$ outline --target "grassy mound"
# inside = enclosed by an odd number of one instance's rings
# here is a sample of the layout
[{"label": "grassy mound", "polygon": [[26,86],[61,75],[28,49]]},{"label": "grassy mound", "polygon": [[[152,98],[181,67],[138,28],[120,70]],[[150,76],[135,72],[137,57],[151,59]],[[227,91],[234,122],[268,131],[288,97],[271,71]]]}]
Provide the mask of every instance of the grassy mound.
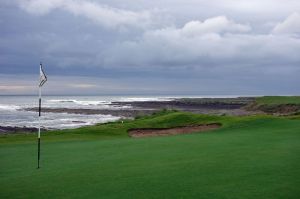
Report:
[{"label": "grassy mound", "polygon": [[246,109],[251,110],[258,110],[262,111],[266,113],[275,114],[285,114],[283,115],[297,114],[300,110],[300,96],[263,96],[265,97],[260,97],[256,98],[255,102],[253,102],[246,106]]},{"label": "grassy mound", "polygon": [[[295,120],[265,116],[237,117],[200,115],[188,113],[164,111],[151,116],[140,118],[136,120],[112,123],[71,130],[50,132],[44,133],[42,139],[42,169],[36,170],[36,144],[34,135],[1,136],[0,153],[0,198],[146,198],[274,198],[299,198],[300,174],[300,124],[299,120]],[[129,138],[126,131],[131,128],[164,127],[171,127],[194,124],[212,123],[214,122],[223,123],[222,128],[209,133],[192,134],[172,136],[135,139]]]},{"label": "grassy mound", "polygon": [[[214,123],[220,123],[226,126],[231,124],[236,121],[239,121],[240,119],[236,117],[222,116],[218,116],[202,115],[191,113],[174,111],[164,110],[163,111],[155,113],[149,116],[139,117],[134,120],[124,120],[123,123],[121,121],[98,125],[78,128],[77,129],[63,130],[44,132],[42,133],[43,141],[53,141],[76,140],[83,140],[106,139],[113,139],[128,138],[128,129],[139,128],[168,128],[187,125],[203,124]],[[18,134],[15,135],[4,135],[0,136],[0,143],[8,143],[12,142],[14,143],[18,142],[22,143],[27,142],[36,142],[36,134],[28,134],[26,135]]]}]

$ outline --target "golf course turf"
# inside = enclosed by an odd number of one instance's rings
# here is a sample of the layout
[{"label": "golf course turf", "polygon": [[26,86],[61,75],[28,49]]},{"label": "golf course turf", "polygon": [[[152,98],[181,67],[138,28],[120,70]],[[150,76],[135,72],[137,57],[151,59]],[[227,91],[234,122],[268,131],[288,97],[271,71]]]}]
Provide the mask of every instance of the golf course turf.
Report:
[{"label": "golf course turf", "polygon": [[[163,111],[158,113],[136,119],[93,126],[70,130],[47,132],[42,134],[42,154],[41,169],[36,169],[36,135],[1,135],[0,140],[0,198],[140,198],[234,198],[238,199],[245,198],[300,198],[300,117],[276,117],[263,115],[238,117],[228,116],[214,116],[172,111]],[[129,138],[127,129],[138,128],[167,128],[187,125],[208,124],[211,123],[220,123],[223,127],[207,132],[169,136],[145,138]]]}]

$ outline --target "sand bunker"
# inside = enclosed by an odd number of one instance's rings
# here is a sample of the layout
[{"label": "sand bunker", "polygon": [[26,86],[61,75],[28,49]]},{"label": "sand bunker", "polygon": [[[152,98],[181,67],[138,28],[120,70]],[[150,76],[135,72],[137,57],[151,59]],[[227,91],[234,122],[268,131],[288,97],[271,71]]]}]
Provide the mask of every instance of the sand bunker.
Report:
[{"label": "sand bunker", "polygon": [[207,124],[188,126],[179,127],[169,128],[148,128],[130,129],[129,128],[128,133],[130,137],[143,137],[162,136],[170,135],[185,134],[199,132],[201,132],[216,129],[221,127],[221,124],[217,123],[213,123],[211,124]]}]

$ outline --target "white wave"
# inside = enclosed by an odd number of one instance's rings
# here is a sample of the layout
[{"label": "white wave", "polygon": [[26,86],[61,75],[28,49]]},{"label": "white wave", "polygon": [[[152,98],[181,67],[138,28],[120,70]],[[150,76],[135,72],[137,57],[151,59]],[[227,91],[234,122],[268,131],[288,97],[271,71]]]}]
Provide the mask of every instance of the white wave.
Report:
[{"label": "white wave", "polygon": [[74,103],[76,104],[88,106],[89,105],[108,105],[112,103],[110,101],[106,101],[90,100],[83,100],[67,99],[53,99],[51,100],[47,100],[47,102],[54,103]]},{"label": "white wave", "polygon": [[111,104],[111,102],[103,101],[85,101],[79,100],[81,101],[77,100],[74,102],[81,105],[107,105]]},{"label": "white wave", "polygon": [[[116,121],[120,119],[121,117],[114,116],[110,115],[80,115],[76,114],[56,113],[47,113],[41,117],[40,123],[43,128],[52,129],[64,129],[77,128],[82,126],[86,126],[93,125],[99,123],[103,123]],[[7,119],[3,120],[2,119],[0,114],[0,117],[1,125],[4,126],[29,127],[33,127],[37,128],[39,124],[39,122],[36,117],[31,114],[27,115],[24,115],[24,117],[17,118],[13,118],[8,115]],[[11,113],[11,116],[16,115],[18,115],[14,113]],[[6,113],[9,111],[5,111]],[[24,112],[27,113],[29,112]]]},{"label": "white wave", "polygon": [[75,104],[83,106],[97,106],[100,108],[132,108],[128,106],[120,106],[112,105],[113,102],[134,102],[153,101],[170,101],[174,99],[175,98],[167,97],[123,97],[119,98],[113,98],[106,100],[88,100],[68,99],[54,99],[48,100],[46,101],[52,105],[61,103],[68,104]]},{"label": "white wave", "polygon": [[136,102],[151,101],[171,101],[174,99],[167,97],[123,97],[125,98],[121,98],[118,100],[115,101],[124,102]]},{"label": "white wave", "polygon": [[10,111],[19,109],[21,107],[14,105],[0,104],[0,110],[10,110]]},{"label": "white wave", "polygon": [[53,99],[51,100],[47,100],[47,102],[51,102],[58,103],[56,102],[61,103],[67,103],[71,102],[71,103],[77,100],[69,99],[62,99],[64,100],[60,99]]},{"label": "white wave", "polygon": [[95,118],[93,116],[87,117],[89,118],[84,117],[68,118],[62,118],[57,121],[56,127],[60,129],[64,129],[77,128],[82,126],[86,126],[93,125],[99,123],[103,123],[116,121],[120,119],[120,117],[109,115],[99,115],[99,116]]}]

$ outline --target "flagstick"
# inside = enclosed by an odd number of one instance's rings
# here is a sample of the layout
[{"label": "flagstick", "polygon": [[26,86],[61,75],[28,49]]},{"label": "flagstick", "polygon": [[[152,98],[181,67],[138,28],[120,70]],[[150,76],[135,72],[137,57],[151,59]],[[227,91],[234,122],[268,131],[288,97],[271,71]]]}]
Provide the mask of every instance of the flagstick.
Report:
[{"label": "flagstick", "polygon": [[39,86],[39,116],[38,121],[39,125],[38,130],[38,165],[37,169],[41,168],[40,167],[40,147],[41,149],[40,142],[41,125],[41,123],[40,125],[41,109],[41,88],[43,85],[47,80],[47,78],[42,68],[42,63],[40,63],[40,69]]},{"label": "flagstick", "polygon": [[40,166],[40,129],[41,125],[40,125],[41,109],[41,86],[39,86],[39,117],[38,122],[39,120],[38,136],[38,167],[37,167],[39,170]]}]

